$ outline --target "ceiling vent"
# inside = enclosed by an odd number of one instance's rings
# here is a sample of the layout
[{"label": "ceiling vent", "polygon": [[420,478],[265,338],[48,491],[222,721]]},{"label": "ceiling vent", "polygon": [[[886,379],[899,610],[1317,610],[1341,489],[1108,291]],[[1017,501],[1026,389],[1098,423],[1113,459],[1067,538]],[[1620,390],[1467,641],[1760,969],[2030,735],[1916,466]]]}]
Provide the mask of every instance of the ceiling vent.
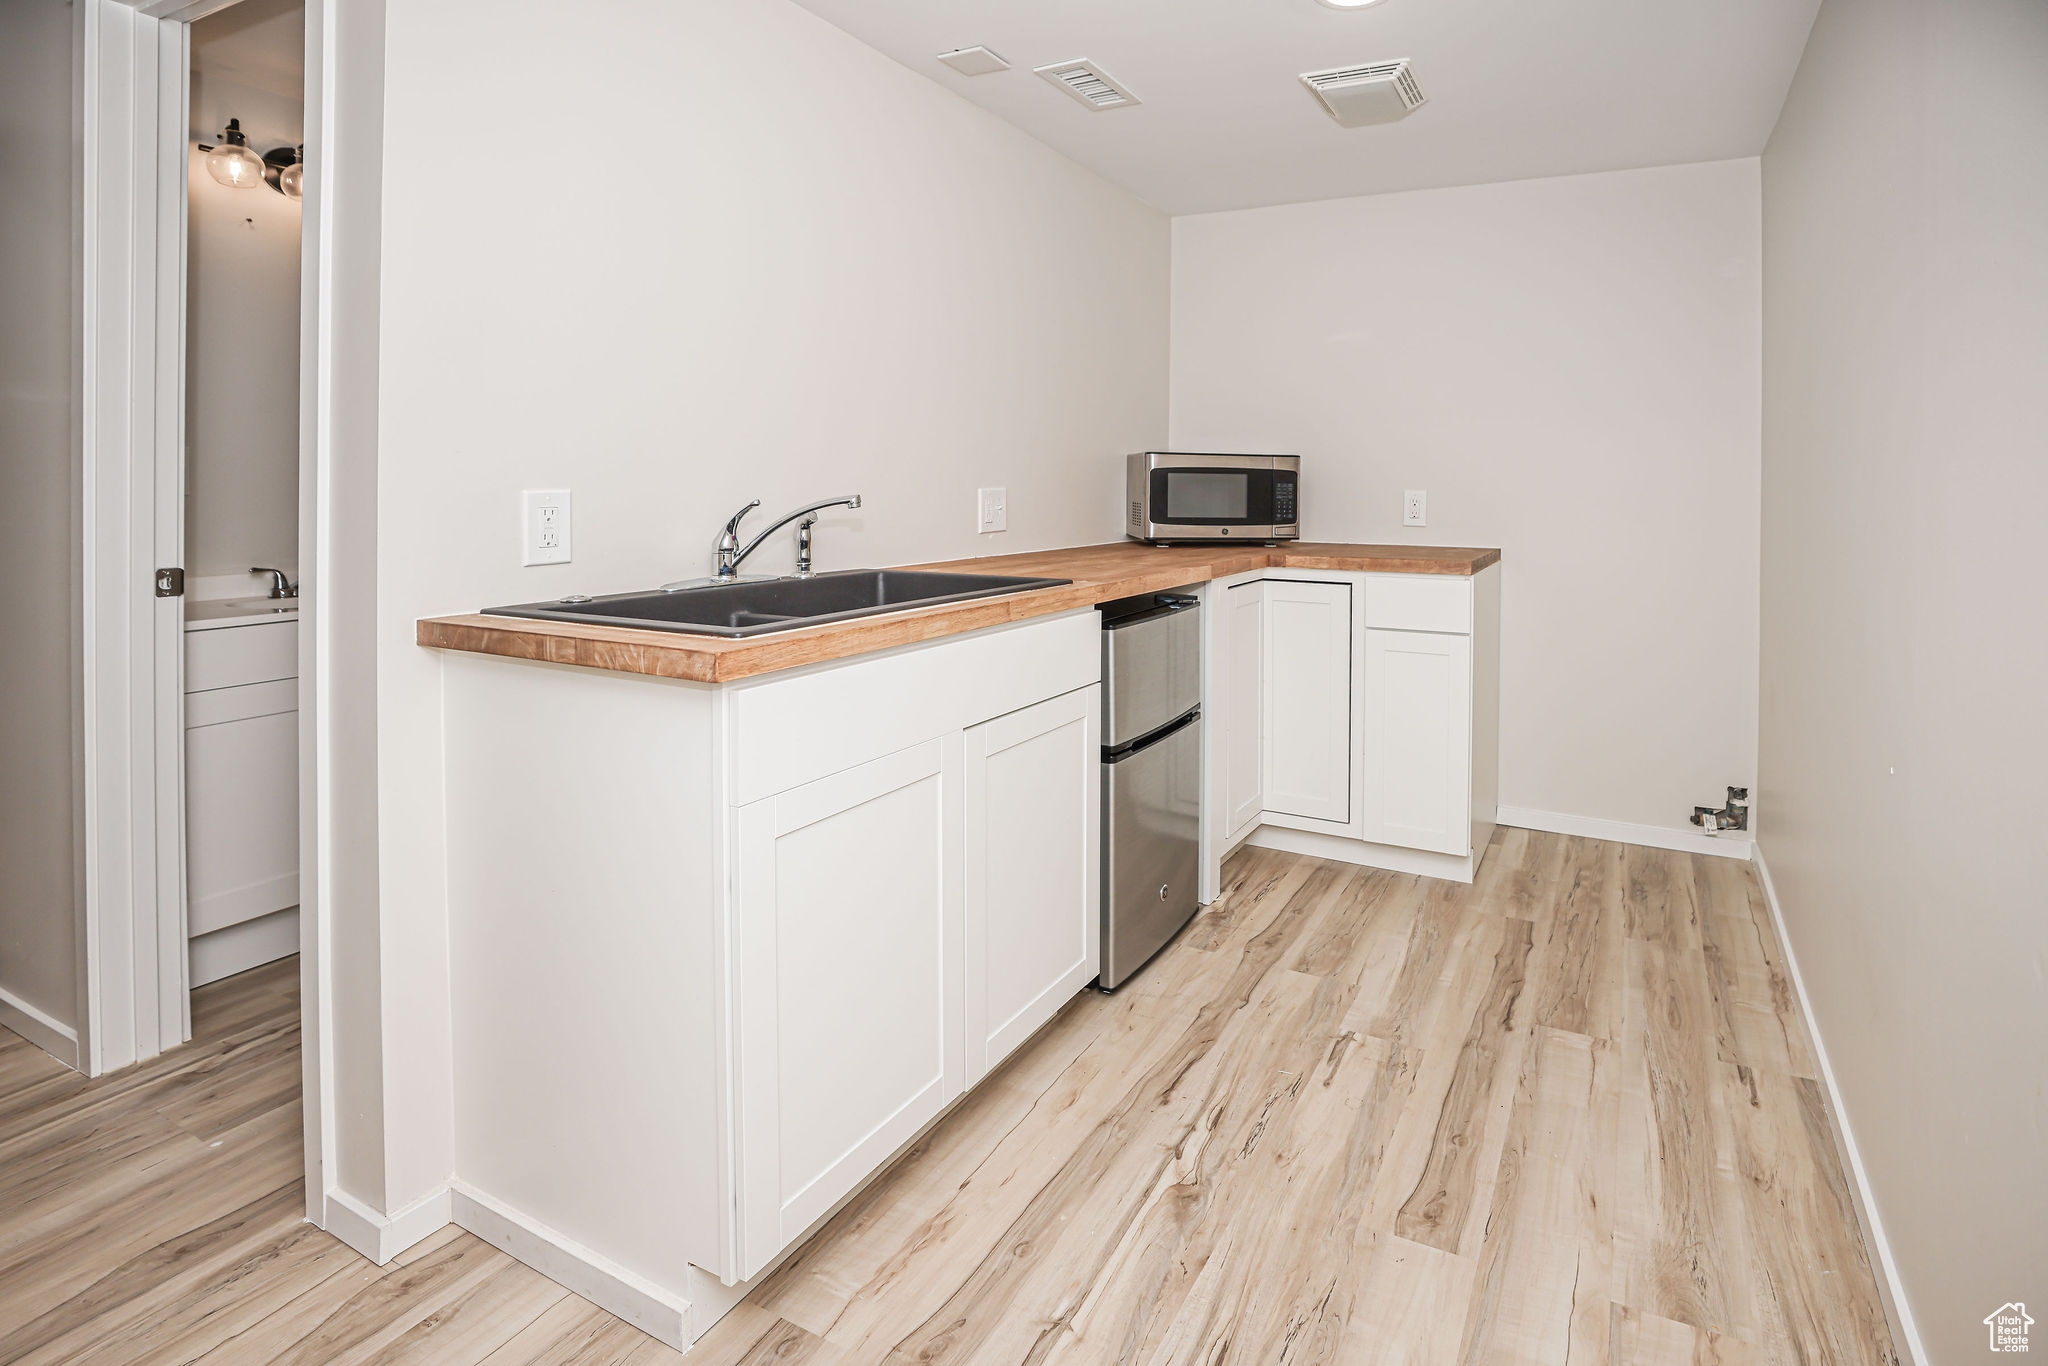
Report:
[{"label": "ceiling vent", "polygon": [[1084,59],[1035,68],[1036,73],[1064,90],[1079,102],[1093,109],[1107,109],[1140,104],[1137,97],[1091,62]]},{"label": "ceiling vent", "polygon": [[1427,101],[1413,75],[1407,58],[1306,73],[1300,78],[1336,122],[1343,127],[1357,127],[1398,121]]},{"label": "ceiling vent", "polygon": [[1010,63],[986,47],[974,46],[939,54],[937,59],[962,75],[971,76],[990,74],[1010,69]]}]

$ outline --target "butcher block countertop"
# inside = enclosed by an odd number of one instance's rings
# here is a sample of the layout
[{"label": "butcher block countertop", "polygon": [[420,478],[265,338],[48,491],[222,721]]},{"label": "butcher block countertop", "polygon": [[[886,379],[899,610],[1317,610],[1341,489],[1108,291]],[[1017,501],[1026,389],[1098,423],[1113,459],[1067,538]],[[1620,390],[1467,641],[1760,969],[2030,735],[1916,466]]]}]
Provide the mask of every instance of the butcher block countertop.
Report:
[{"label": "butcher block countertop", "polygon": [[421,646],[704,682],[723,682],[896,647],[1266,568],[1469,576],[1500,560],[1498,549],[1293,542],[1276,548],[1231,545],[1158,547],[1128,542],[909,566],[903,568],[1070,579],[1065,586],[867,617],[748,638],[720,638],[649,629],[617,628],[472,614],[426,619],[418,622],[417,641]]}]

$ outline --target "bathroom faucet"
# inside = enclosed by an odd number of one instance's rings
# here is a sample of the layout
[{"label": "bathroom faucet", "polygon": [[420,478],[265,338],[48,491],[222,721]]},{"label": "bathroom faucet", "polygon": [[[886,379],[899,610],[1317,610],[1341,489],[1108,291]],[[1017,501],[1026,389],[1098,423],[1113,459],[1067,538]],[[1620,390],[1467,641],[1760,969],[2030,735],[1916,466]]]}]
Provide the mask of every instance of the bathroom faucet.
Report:
[{"label": "bathroom faucet", "polygon": [[284,571],[275,568],[261,567],[253,567],[248,571],[252,574],[267,574],[274,577],[267,597],[273,599],[295,599],[298,595],[298,585],[290,582]]},{"label": "bathroom faucet", "polygon": [[730,518],[716,546],[716,582],[732,582],[738,578],[738,566],[773,533],[793,521],[803,519],[799,527],[799,550],[797,571],[800,576],[811,575],[811,528],[816,522],[816,513],[826,508],[839,506],[855,509],[861,508],[861,496],[856,494],[821,500],[797,509],[777,519],[742,548],[739,543],[738,528],[741,520],[760,503],[755,499]]}]

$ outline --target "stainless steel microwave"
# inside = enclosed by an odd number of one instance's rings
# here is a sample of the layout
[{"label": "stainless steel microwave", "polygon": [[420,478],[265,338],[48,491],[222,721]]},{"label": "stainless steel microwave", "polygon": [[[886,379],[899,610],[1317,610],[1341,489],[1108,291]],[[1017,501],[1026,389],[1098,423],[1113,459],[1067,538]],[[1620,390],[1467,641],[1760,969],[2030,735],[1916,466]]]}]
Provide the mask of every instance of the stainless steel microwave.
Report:
[{"label": "stainless steel microwave", "polygon": [[1128,456],[1127,495],[1127,535],[1153,543],[1220,540],[1275,541],[1299,538],[1298,496],[1300,457],[1295,455],[1238,455],[1203,453],[1144,452]]}]

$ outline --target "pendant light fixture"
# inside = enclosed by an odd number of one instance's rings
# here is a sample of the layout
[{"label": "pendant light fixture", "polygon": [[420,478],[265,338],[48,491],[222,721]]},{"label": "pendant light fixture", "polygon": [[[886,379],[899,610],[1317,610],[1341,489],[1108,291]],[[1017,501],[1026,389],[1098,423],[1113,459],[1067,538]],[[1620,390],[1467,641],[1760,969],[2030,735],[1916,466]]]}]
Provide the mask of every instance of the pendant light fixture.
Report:
[{"label": "pendant light fixture", "polygon": [[219,184],[232,188],[250,188],[265,180],[265,161],[249,145],[237,119],[229,118],[218,145],[209,146],[202,144],[200,149],[207,153],[206,164],[209,174]]},{"label": "pendant light fixture", "polygon": [[303,144],[277,148],[264,155],[265,170],[264,177],[268,184],[289,199],[302,200],[304,167]]}]

